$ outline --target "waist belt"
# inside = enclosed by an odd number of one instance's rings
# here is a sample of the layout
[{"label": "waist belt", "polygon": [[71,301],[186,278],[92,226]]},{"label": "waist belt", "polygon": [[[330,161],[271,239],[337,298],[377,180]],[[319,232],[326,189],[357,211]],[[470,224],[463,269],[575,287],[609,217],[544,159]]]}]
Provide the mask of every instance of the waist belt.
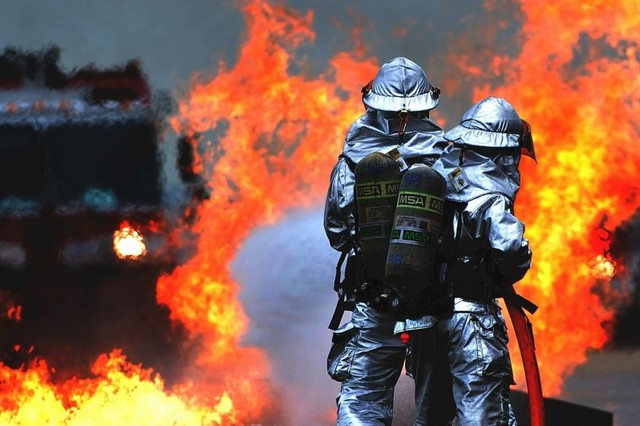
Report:
[{"label": "waist belt", "polygon": [[443,265],[443,270],[441,276],[442,287],[436,292],[442,296],[445,291],[449,297],[456,297],[473,300],[485,300],[496,296],[494,292],[487,284],[486,279],[486,266],[482,258],[478,257],[460,257],[452,260]]}]

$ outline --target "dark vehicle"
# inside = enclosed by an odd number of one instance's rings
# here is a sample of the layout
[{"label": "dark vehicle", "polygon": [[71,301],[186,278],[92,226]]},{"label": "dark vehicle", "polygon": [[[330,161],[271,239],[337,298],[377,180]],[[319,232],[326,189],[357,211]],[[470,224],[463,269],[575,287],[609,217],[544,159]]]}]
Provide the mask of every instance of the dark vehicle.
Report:
[{"label": "dark vehicle", "polygon": [[[71,74],[62,74],[51,57],[5,53],[1,60],[0,83],[0,259],[1,267],[19,269],[55,262],[76,266],[114,261],[118,258],[112,247],[114,233],[126,222],[144,233],[151,242],[159,227],[167,225],[162,201],[161,160],[158,145],[159,114],[152,104],[150,90],[137,64],[132,61],[120,70],[99,71],[91,68],[81,69]],[[146,253],[151,260],[160,250],[157,241]],[[172,256],[162,253],[163,261],[170,262]],[[171,250],[165,244],[162,250]]]},{"label": "dark vehicle", "polygon": [[[185,245],[172,243],[184,212],[169,208],[163,197],[169,183],[163,176],[164,167],[183,168],[175,174],[184,178],[188,164],[165,164],[160,142],[165,112],[158,105],[167,105],[153,95],[137,61],[131,61],[121,68],[102,70],[90,66],[65,73],[58,64],[59,50],[54,47],[33,53],[7,47],[0,58],[0,292],[0,361],[15,367],[36,356],[45,357],[61,371],[83,371],[97,354],[123,347],[133,359],[161,366],[171,355],[175,341],[180,339],[180,327],[170,323],[166,308],[155,303],[155,284],[159,275],[171,271],[185,255]],[[183,191],[190,183],[181,179],[177,189]]]}]

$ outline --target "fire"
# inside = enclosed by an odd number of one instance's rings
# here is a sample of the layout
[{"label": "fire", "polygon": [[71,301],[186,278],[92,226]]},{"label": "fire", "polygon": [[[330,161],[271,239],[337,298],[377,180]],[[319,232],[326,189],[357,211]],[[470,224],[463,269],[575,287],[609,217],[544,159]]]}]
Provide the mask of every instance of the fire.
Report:
[{"label": "fire", "polygon": [[[592,290],[597,280],[610,279],[615,273],[615,264],[604,256],[608,248],[608,241],[602,238],[603,223],[612,230],[638,210],[640,200],[636,197],[638,153],[634,146],[638,138],[637,118],[640,111],[640,67],[636,40],[628,35],[640,33],[640,10],[637,1],[579,3],[522,1],[522,8],[526,17],[522,31],[525,37],[519,58],[513,63],[505,85],[498,88],[480,88],[474,93],[477,100],[490,93],[510,100],[523,117],[531,122],[539,160],[538,165],[522,160],[523,186],[516,205],[517,212],[527,225],[526,234],[534,250],[533,269],[517,287],[521,293],[540,304],[540,310],[532,317],[543,386],[547,395],[558,395],[564,378],[579,364],[585,361],[587,349],[601,349],[608,339],[604,324],[614,316],[613,310],[604,306]],[[522,386],[524,382],[522,371],[517,369],[517,382]],[[519,359],[517,347],[513,347],[514,361]]]},{"label": "fire", "polygon": [[[179,103],[179,110],[171,122],[176,132],[192,137],[194,142],[208,149],[195,164],[208,181],[212,196],[199,207],[191,231],[199,236],[197,253],[185,264],[159,279],[157,286],[157,302],[168,306],[173,320],[183,325],[202,349],[184,368],[180,382],[166,390],[160,376],[128,363],[117,351],[96,361],[94,377],[53,383],[45,361],[19,371],[3,368],[2,424],[22,424],[33,419],[45,424],[72,424],[91,421],[124,424],[153,424],[157,416],[166,415],[158,424],[203,425],[241,425],[281,423],[277,399],[270,383],[270,367],[265,353],[261,349],[243,346],[241,340],[248,326],[246,316],[237,296],[238,285],[230,276],[229,264],[240,245],[254,227],[275,222],[289,209],[314,206],[325,189],[328,173],[341,147],[345,130],[362,111],[359,88],[377,72],[376,60],[339,52],[330,60],[330,67],[319,76],[288,73],[295,60],[291,54],[300,45],[314,40],[311,12],[300,13],[259,0],[242,3],[248,32],[236,64],[231,68],[222,62],[213,79],[195,79],[191,90]],[[140,234],[130,227],[123,227],[115,236],[114,242],[141,242]],[[197,135],[219,132],[220,140],[200,140]]]},{"label": "fire", "polygon": [[146,254],[146,246],[142,234],[137,230],[132,227],[126,221],[121,224],[120,229],[114,232],[113,241],[113,245],[114,251],[119,258],[124,259],[138,259]]},{"label": "fire", "polygon": [[[206,174],[206,163],[215,163],[213,172],[208,179],[212,197],[199,210],[195,230],[200,235],[197,253],[191,261],[158,283],[158,300],[170,307],[173,318],[186,324],[194,334],[202,336],[204,350],[197,361],[198,367],[216,370],[221,389],[226,389],[239,412],[265,411],[271,401],[251,378],[268,378],[269,366],[263,352],[240,346],[239,340],[247,328],[247,318],[237,298],[238,286],[230,277],[228,264],[243,241],[254,227],[275,222],[289,209],[308,207],[318,202],[318,195],[326,190],[328,172],[341,146],[346,128],[362,111],[359,88],[375,74],[377,67],[373,61],[338,52],[331,61],[331,67],[320,78],[303,75],[290,75],[288,70],[292,62],[291,52],[304,42],[313,40],[312,13],[301,14],[260,1],[248,1],[243,7],[247,20],[247,41],[243,46],[236,65],[230,70],[224,62],[213,80],[194,80],[192,91],[179,105],[179,112],[172,123],[178,132],[194,135],[223,130],[218,141],[193,139],[195,143],[208,148],[200,164]],[[249,378],[240,389],[228,388],[242,376]]]},{"label": "fire", "polygon": [[9,295],[4,292],[0,292],[0,311],[1,309],[0,317],[5,317],[13,321],[17,322],[21,321],[22,317],[22,306],[16,304],[14,300]]},{"label": "fire", "polygon": [[12,319],[16,321],[20,321],[22,317],[22,307],[18,305],[17,305],[9,307],[7,312],[7,316]]},{"label": "fire", "polygon": [[200,425],[223,424],[223,419],[234,420],[230,415],[233,407],[228,395],[223,394],[214,406],[205,408],[191,402],[178,392],[173,392],[166,390],[162,379],[151,370],[129,363],[121,352],[115,349],[112,353],[99,356],[92,369],[98,380],[74,378],[57,385],[50,384],[50,369],[44,361],[39,361],[25,371],[16,371],[0,365],[0,424],[53,424],[57,425],[96,424],[139,424],[163,426],[168,424],[183,425]]},{"label": "fire", "polygon": [[598,255],[588,263],[588,267],[590,270],[591,274],[595,279],[604,280],[611,280],[615,276],[616,272],[616,262],[609,258],[603,255]]},{"label": "fire", "polygon": [[[516,206],[527,227],[527,234],[534,251],[534,268],[518,286],[518,290],[541,306],[533,321],[545,395],[558,395],[564,378],[586,359],[586,350],[602,348],[608,338],[604,324],[615,315],[592,290],[598,280],[609,279],[615,274],[615,263],[601,256],[607,252],[608,241],[601,236],[603,224],[612,230],[637,210],[637,152],[629,142],[637,139],[639,68],[635,44],[624,37],[638,33],[638,6],[631,1],[618,6],[606,2],[586,7],[571,4],[523,2],[525,38],[518,59],[495,57],[495,76],[508,72],[501,87],[480,87],[474,91],[474,101],[488,95],[505,96],[532,124],[539,157],[538,164],[522,161],[523,186]],[[188,299],[187,284],[198,285],[220,275],[215,285],[226,288],[232,285],[224,267],[197,279],[193,272],[194,265],[226,265],[239,241],[248,235],[247,223],[256,226],[275,221],[286,209],[320,203],[326,190],[326,178],[339,150],[344,132],[359,111],[352,108],[360,103],[352,96],[344,101],[335,94],[335,87],[344,87],[349,94],[376,73],[375,60],[364,60],[339,52],[332,61],[335,86],[327,85],[325,75],[314,81],[286,74],[288,55],[269,45],[271,39],[261,31],[263,18],[279,9],[256,1],[246,4],[245,11],[250,16],[248,40],[236,67],[228,72],[224,63],[214,80],[196,83],[189,99],[182,103],[174,125],[178,130],[201,134],[225,125],[221,140],[206,153],[216,162],[210,184],[214,191],[212,199],[200,212],[203,235],[224,235],[218,239],[204,237],[197,260],[160,284],[161,290],[173,286],[170,297],[161,295],[177,317],[186,322],[191,312],[171,304],[177,294]],[[516,379],[521,388],[525,384],[517,347],[511,339]],[[288,38],[290,50],[311,33],[304,29]],[[293,21],[270,22],[276,33],[288,31]],[[295,16],[300,28],[308,28],[311,16]],[[220,205],[230,207],[224,219],[217,214]],[[582,61],[578,73],[569,72],[577,61]],[[259,122],[246,114],[261,111]],[[219,223],[206,220],[217,215]],[[232,317],[243,318],[240,309]],[[205,326],[199,321],[194,330]]]}]

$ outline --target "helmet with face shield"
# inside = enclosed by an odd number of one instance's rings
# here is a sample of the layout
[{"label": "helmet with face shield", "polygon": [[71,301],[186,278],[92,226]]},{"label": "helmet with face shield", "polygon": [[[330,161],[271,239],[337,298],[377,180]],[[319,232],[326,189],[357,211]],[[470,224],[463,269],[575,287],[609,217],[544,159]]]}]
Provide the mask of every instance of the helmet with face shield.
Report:
[{"label": "helmet with face shield", "polygon": [[462,147],[473,147],[474,151],[497,152],[510,152],[519,151],[523,154],[530,157],[536,161],[531,128],[528,122],[520,118],[514,108],[504,98],[488,97],[472,106],[463,116],[459,125],[445,133],[445,139]]}]

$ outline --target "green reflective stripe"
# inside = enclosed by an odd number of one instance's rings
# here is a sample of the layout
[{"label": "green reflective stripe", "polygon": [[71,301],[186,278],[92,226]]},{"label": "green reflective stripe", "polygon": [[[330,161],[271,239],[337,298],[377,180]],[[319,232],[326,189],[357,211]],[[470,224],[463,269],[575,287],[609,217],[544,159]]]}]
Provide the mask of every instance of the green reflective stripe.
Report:
[{"label": "green reflective stripe", "polygon": [[384,237],[388,236],[387,235],[384,224],[375,224],[371,225],[364,225],[359,227],[360,235],[360,240],[374,239]]},{"label": "green reflective stripe", "polygon": [[398,197],[397,207],[410,208],[442,214],[444,210],[444,200],[443,198],[419,192],[402,191]]},{"label": "green reflective stripe", "polygon": [[356,184],[356,196],[361,199],[365,198],[394,197],[399,193],[400,181],[396,180],[391,181],[383,181],[379,182]]},{"label": "green reflective stripe", "polygon": [[390,242],[393,243],[407,244],[425,246],[435,241],[435,234],[411,229],[394,229],[391,233]]}]

